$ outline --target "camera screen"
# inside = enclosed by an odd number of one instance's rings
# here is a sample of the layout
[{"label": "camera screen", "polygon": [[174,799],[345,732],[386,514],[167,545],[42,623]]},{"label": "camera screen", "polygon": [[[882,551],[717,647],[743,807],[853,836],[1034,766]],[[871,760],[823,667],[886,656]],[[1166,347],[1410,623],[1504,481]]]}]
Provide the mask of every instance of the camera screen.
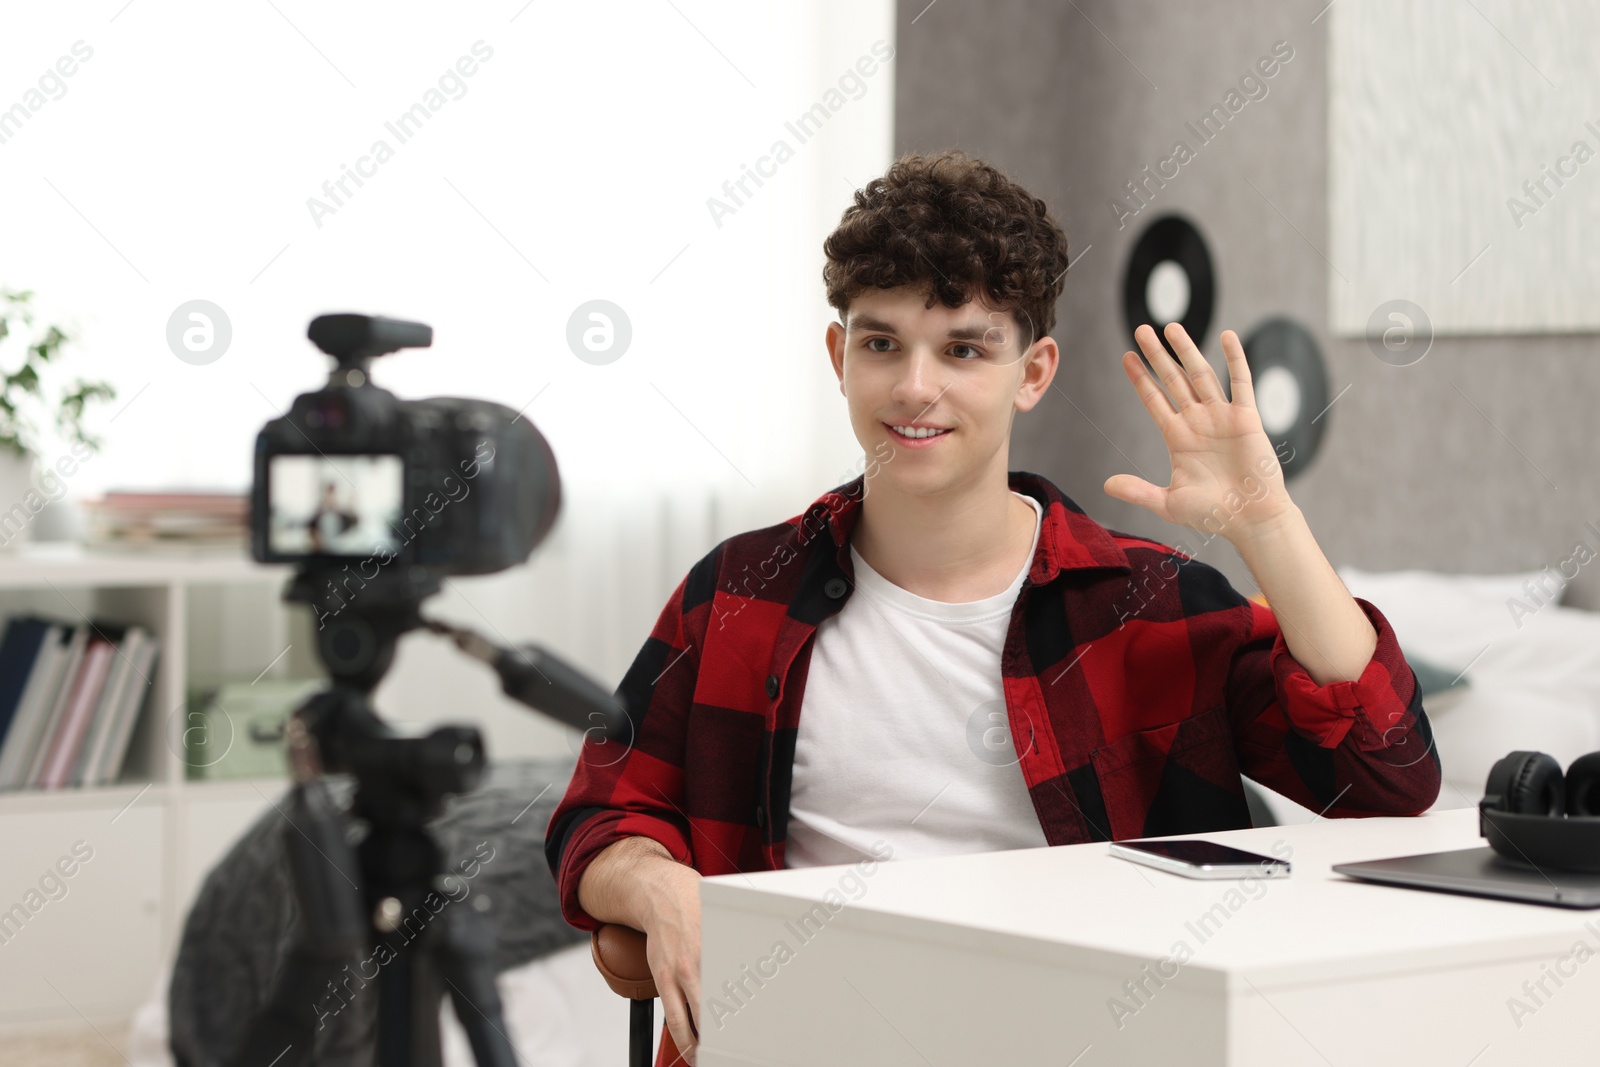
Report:
[{"label": "camera screen", "polygon": [[403,484],[403,460],[397,455],[276,455],[269,460],[269,550],[276,555],[315,555],[366,556],[381,552],[398,553],[399,543],[395,531],[400,519]]}]

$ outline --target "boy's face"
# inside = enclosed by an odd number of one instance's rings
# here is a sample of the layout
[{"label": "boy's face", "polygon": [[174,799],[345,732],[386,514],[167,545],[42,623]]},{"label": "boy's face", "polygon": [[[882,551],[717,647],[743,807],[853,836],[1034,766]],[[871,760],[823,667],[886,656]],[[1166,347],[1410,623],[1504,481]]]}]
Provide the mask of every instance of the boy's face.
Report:
[{"label": "boy's face", "polygon": [[[903,491],[922,495],[970,485],[997,474],[1004,483],[1013,413],[1032,409],[1048,387],[1060,358],[1054,339],[1038,337],[1024,350],[1030,331],[1010,312],[998,312],[976,299],[954,310],[938,302],[926,308],[926,289],[871,289],[851,299],[845,324],[829,323],[826,338],[831,360],[848,404],[853,430],[878,473]],[[891,427],[911,424],[937,427],[949,431],[931,440],[908,440]]]}]

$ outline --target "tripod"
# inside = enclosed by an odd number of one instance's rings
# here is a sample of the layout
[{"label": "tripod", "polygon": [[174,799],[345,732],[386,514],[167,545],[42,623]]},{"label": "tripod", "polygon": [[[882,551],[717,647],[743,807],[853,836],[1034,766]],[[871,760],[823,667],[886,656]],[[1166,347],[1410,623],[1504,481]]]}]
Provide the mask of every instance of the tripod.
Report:
[{"label": "tripod", "polygon": [[[372,980],[377,984],[376,1064],[380,1067],[440,1067],[439,1006],[447,991],[480,1067],[516,1067],[492,967],[494,901],[483,892],[452,900],[455,885],[426,823],[441,811],[444,797],[476,789],[486,765],[481,734],[472,726],[442,726],[421,737],[399,736],[376,715],[369,694],[389,668],[399,635],[418,626],[451,636],[462,650],[495,666],[507,694],[572,726],[604,729],[608,738],[626,734],[628,720],[613,698],[588,678],[535,646],[508,651],[465,629],[420,617],[418,604],[437,589],[437,579],[397,574],[362,588],[360,606],[340,603],[332,626],[319,630],[318,651],[335,684],[312,695],[292,716],[287,732],[289,762],[295,781],[290,794],[285,842],[300,919],[299,935],[266,1005],[254,1020],[230,1067],[288,1067],[309,1062],[323,1021]],[[351,773],[357,784],[350,814],[367,828],[354,849],[322,775],[325,770]],[[302,571],[284,597],[323,606],[326,577]],[[348,967],[364,947],[378,970],[372,978]]]}]

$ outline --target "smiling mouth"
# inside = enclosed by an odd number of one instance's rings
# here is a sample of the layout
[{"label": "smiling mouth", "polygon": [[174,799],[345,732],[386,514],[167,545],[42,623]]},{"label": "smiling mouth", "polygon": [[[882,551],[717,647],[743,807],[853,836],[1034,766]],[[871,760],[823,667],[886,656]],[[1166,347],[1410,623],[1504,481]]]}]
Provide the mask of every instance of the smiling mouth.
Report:
[{"label": "smiling mouth", "polygon": [[937,432],[930,432],[926,429],[919,432],[920,436],[914,436],[903,434],[892,425],[884,424],[891,434],[897,438],[908,442],[932,440],[947,435],[953,431],[948,427]]}]

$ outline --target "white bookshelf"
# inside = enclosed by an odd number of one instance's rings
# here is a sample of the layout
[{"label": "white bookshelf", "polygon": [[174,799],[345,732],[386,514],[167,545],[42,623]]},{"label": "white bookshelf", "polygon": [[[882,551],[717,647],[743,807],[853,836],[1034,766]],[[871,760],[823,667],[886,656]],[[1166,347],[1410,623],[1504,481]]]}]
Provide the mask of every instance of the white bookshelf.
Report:
[{"label": "white bookshelf", "polygon": [[[0,554],[0,619],[31,611],[68,622],[100,617],[144,625],[161,638],[160,655],[120,779],[110,786],[0,793],[0,924],[14,906],[45,901],[18,929],[0,925],[0,1033],[126,1018],[150,996],[176,949],[186,911],[205,873],[250,821],[283,792],[285,779],[195,782],[187,779],[182,738],[189,685],[224,680],[319,677],[307,611],[280,599],[292,568],[256,564],[242,551],[106,553],[63,544],[39,544]],[[61,881],[65,894],[43,878],[80,840],[94,856]]]}]

